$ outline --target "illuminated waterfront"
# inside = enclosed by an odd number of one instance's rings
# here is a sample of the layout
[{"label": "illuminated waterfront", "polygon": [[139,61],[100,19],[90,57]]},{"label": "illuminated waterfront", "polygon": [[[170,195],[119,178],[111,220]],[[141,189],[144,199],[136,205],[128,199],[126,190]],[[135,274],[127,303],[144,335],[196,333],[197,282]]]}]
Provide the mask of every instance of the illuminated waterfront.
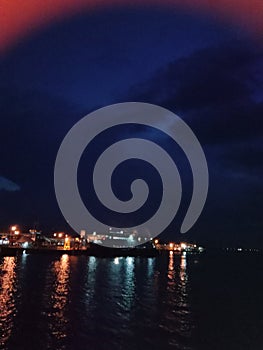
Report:
[{"label": "illuminated waterfront", "polygon": [[56,251],[61,254],[66,253],[78,255],[82,254],[86,255],[103,257],[108,256],[144,256],[151,257],[159,255],[160,251],[173,251],[177,253],[187,252],[202,253],[204,248],[196,244],[183,242],[179,243],[172,242],[166,243],[156,238],[154,239],[148,234],[140,237],[137,233],[118,229],[116,230],[109,228],[109,233],[101,235],[95,232],[88,234],[85,230],[81,230],[80,234],[76,234],[72,236],[64,232],[56,232],[52,234],[45,235],[32,229],[25,233],[21,232],[18,225],[12,225],[9,232],[0,233],[0,255],[6,256],[26,253],[41,252]]}]

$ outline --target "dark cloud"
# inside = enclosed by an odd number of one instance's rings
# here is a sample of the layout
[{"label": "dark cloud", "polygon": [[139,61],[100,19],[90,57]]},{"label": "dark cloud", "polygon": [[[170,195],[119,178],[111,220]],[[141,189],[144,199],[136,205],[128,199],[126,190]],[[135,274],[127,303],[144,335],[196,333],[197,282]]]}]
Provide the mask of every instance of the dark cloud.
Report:
[{"label": "dark cloud", "polygon": [[262,65],[263,55],[262,51],[246,41],[231,41],[231,42],[218,45],[214,47],[209,47],[199,50],[188,56],[174,61],[160,69],[151,79],[143,83],[135,88],[134,96],[142,98],[154,100],[167,106],[174,107],[178,110],[189,111],[198,109],[209,108],[242,102],[244,97],[250,96],[254,89],[259,88],[260,81],[256,67]]},{"label": "dark cloud", "polygon": [[199,50],[188,56],[177,60],[164,67],[160,70],[149,80],[135,87],[131,94],[133,98],[154,102],[165,106],[181,113],[187,117],[192,115],[196,118],[203,116],[207,123],[211,119],[214,123],[215,119],[226,121],[226,117],[230,120],[240,120],[242,112],[254,121],[258,118],[257,114],[261,113],[263,106],[259,102],[258,106],[253,99],[254,94],[259,97],[259,90],[263,101],[263,96],[262,92],[263,80],[259,73],[259,68],[263,61],[263,53],[262,49],[258,49],[246,42],[232,41],[227,44],[223,44],[212,47]]},{"label": "dark cloud", "polygon": [[262,176],[263,141],[262,137],[263,125],[262,121],[263,113],[263,85],[262,72],[263,52],[262,47],[242,41],[232,41],[228,43],[199,50],[184,58],[176,60],[165,66],[154,74],[152,78],[134,87],[129,93],[129,99],[159,104],[173,111],[185,120],[195,133],[204,148],[208,162],[210,178],[210,188],[206,206],[204,212],[196,226],[191,231],[196,234],[200,234],[200,227],[206,232],[211,231],[223,241],[242,240],[246,235],[253,234],[259,244],[263,243],[259,235],[262,225],[262,203],[263,199]]},{"label": "dark cloud", "polygon": [[262,120],[263,112],[263,78],[259,74],[263,61],[263,51],[261,47],[256,47],[244,41],[231,41],[229,43],[199,50],[187,57],[174,61],[160,70],[149,80],[135,87],[130,92],[130,99],[159,104],[174,111],[188,123],[198,136],[203,145],[212,146],[218,145],[228,150],[233,148],[235,144],[244,144],[245,151],[253,147],[250,157],[244,153],[236,156],[236,161],[246,161],[253,158],[256,164],[259,160],[255,155],[259,156],[262,150],[260,140],[262,136],[263,126]]}]

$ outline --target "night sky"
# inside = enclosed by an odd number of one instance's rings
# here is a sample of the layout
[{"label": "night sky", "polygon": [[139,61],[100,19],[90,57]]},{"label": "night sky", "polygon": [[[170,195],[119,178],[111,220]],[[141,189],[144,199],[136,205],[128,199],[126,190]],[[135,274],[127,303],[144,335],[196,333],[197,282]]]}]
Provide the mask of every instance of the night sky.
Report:
[{"label": "night sky", "polygon": [[[262,233],[262,180],[263,50],[259,35],[251,34],[241,25],[217,19],[215,14],[191,12],[177,8],[139,7],[123,7],[86,11],[48,24],[26,36],[2,54],[0,64],[1,156],[0,175],[0,229],[6,231],[10,224],[18,224],[25,230],[34,226],[46,232],[61,230],[72,232],[61,214],[56,201],[53,182],[53,169],[58,148],[68,130],[79,120],[93,110],[116,102],[136,101],[152,103],[168,108],[185,120],[195,133],[204,149],[209,167],[210,183],[208,198],[202,215],[189,232],[183,236],[179,234],[179,227],[188,204],[191,191],[191,179],[189,167],[182,155],[174,156],[185,185],[184,198],[178,215],[162,236],[168,239],[196,241],[205,245],[234,246],[263,246]],[[126,135],[142,135],[163,145],[168,151],[173,148],[170,140],[152,130],[133,127],[128,130],[113,130],[113,140]],[[89,182],[90,165],[93,159],[92,152],[83,156],[80,168],[79,184],[84,201]],[[158,186],[158,178],[149,167],[146,172],[154,191]],[[131,174],[140,174],[139,164],[129,165]],[[108,143],[110,136],[105,134],[105,139],[100,139],[96,149]],[[119,195],[125,197],[125,188],[120,188]],[[123,183],[128,176],[122,175]]]}]

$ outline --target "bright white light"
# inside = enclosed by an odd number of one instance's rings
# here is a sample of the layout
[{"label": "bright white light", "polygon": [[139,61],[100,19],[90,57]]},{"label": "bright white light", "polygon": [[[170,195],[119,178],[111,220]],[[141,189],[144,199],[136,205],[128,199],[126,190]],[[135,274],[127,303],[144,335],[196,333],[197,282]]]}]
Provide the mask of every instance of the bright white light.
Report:
[{"label": "bright white light", "polygon": [[127,257],[127,261],[128,265],[132,265],[133,263],[134,258],[130,257]]},{"label": "bright white light", "polygon": [[185,243],[181,243],[181,249],[186,249],[186,244]]}]

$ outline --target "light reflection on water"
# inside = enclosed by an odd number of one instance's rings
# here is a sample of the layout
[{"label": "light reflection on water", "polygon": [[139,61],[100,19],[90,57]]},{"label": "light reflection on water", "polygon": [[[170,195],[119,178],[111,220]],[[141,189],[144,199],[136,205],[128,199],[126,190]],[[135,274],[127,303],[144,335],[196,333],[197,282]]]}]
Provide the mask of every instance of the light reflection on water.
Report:
[{"label": "light reflection on water", "polygon": [[126,259],[125,266],[125,270],[124,277],[125,275],[122,291],[122,298],[123,300],[122,305],[124,306],[123,311],[124,312],[130,312],[133,305],[134,299],[135,290],[134,275],[134,257],[127,257]]},{"label": "light reflection on water", "polygon": [[44,295],[44,304],[47,326],[47,349],[64,349],[67,343],[63,341],[68,335],[67,333],[68,329],[69,319],[67,313],[69,298],[69,288],[70,266],[70,257],[66,254],[63,254],[60,259],[53,262],[48,270]]},{"label": "light reflection on water", "polygon": [[92,308],[93,304],[94,297],[95,291],[96,271],[97,265],[98,260],[94,257],[90,257],[88,261],[87,268],[87,270],[85,270],[85,282],[83,292],[84,290],[84,295],[83,300],[86,311],[88,313],[90,308]]},{"label": "light reflection on water", "polygon": [[128,350],[141,349],[145,350],[160,349],[187,350],[258,349],[262,349],[262,314],[259,307],[262,303],[262,256],[228,256],[223,259],[219,256],[192,256],[178,255],[173,252],[154,258],[134,258],[102,259],[93,257],[79,256],[26,255],[0,258],[0,350],[46,349],[59,350],[102,350],[121,349]]},{"label": "light reflection on water", "polygon": [[180,257],[171,250],[169,254],[167,274],[167,283],[164,298],[165,300],[164,311],[161,318],[159,327],[164,331],[168,340],[169,338],[168,346],[172,348],[185,349],[192,349],[191,343],[191,339],[193,328],[193,318],[191,312],[191,306],[189,301],[188,288],[188,283],[187,264],[186,255],[182,254]]},{"label": "light reflection on water", "polygon": [[[76,257],[65,255],[58,257],[22,256],[18,258],[3,258],[2,270],[7,271],[1,278],[1,320],[11,318],[10,322],[6,322],[2,327],[1,341],[5,343],[10,334],[13,339],[13,344],[17,344],[16,334],[12,328],[18,311],[19,318],[20,336],[26,331],[34,341],[35,348],[56,350],[69,349],[86,349],[88,344],[91,349],[134,349],[140,347],[151,348],[158,344],[168,349],[193,349],[189,344],[193,324],[190,304],[188,298],[188,279],[186,257],[176,255],[171,252],[169,256],[154,258],[137,258],[131,257],[123,258],[103,259],[92,257]],[[30,287],[26,284],[27,291],[37,290],[39,294],[31,294],[31,298],[23,298],[22,303],[28,303],[16,309],[16,285],[25,286],[25,277],[27,284],[30,280]],[[26,272],[18,277],[16,273],[16,264]],[[34,330],[34,335],[29,332],[31,319],[39,325],[31,325]],[[39,310],[34,311],[29,308],[31,304],[34,308],[37,302]],[[36,277],[37,265],[41,271],[41,276]]]},{"label": "light reflection on water", "polygon": [[16,283],[16,257],[4,257],[2,262],[0,266],[0,324],[0,348],[4,347],[12,332],[14,323],[13,320],[14,315],[16,312],[16,300],[15,295],[17,290]]}]

